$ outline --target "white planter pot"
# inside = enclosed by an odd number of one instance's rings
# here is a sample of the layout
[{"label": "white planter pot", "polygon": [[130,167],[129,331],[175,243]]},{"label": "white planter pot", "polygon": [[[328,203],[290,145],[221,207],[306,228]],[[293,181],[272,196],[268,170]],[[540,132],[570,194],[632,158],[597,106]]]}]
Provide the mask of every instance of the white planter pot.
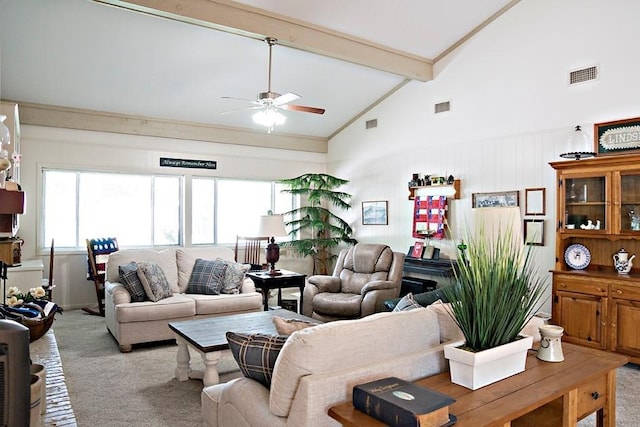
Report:
[{"label": "white planter pot", "polygon": [[522,338],[507,344],[479,352],[471,352],[458,348],[463,342],[452,343],[444,347],[445,358],[449,360],[451,379],[453,383],[475,390],[508,377],[524,371],[528,349],[532,348],[533,336],[523,336]]}]

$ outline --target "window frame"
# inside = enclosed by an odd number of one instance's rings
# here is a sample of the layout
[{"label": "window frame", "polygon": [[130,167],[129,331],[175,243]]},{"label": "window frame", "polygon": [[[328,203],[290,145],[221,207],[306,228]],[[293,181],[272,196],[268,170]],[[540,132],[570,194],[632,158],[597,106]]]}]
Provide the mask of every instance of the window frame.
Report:
[{"label": "window frame", "polygon": [[[130,246],[138,248],[152,248],[159,249],[171,247],[202,246],[220,245],[227,246],[233,245],[235,242],[218,243],[219,238],[218,225],[218,183],[223,180],[236,181],[265,182],[270,183],[271,195],[270,200],[271,210],[275,207],[277,196],[276,192],[277,180],[210,176],[204,175],[191,175],[187,173],[164,173],[156,170],[146,171],[137,169],[129,170],[119,170],[96,168],[80,168],[72,166],[41,164],[38,168],[38,179],[39,185],[36,192],[36,199],[42,208],[36,211],[37,218],[36,237],[39,255],[46,254],[50,249],[50,242],[46,238],[45,219],[46,175],[48,171],[61,172],[67,172],[75,174],[76,187],[75,200],[75,241],[80,245],[76,247],[56,247],[56,251],[60,253],[81,253],[87,251],[80,238],[80,207],[79,175],[84,174],[104,174],[137,175],[148,177],[177,177],[179,181],[179,214],[178,243],[174,245],[152,245]],[[214,180],[214,242],[193,244],[193,182],[197,179]],[[292,209],[300,205],[300,197],[290,194]],[[155,232],[152,223],[152,239]],[[155,185],[152,180],[152,192]]]}]

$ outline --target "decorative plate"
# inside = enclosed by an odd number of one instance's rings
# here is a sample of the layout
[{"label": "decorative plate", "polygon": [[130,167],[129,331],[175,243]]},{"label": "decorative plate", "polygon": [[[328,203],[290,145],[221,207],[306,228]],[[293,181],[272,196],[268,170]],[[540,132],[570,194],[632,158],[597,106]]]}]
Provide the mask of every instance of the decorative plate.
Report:
[{"label": "decorative plate", "polygon": [[568,266],[574,269],[581,270],[586,268],[590,264],[591,256],[590,252],[588,248],[581,244],[572,244],[566,249],[564,257],[566,262]]}]

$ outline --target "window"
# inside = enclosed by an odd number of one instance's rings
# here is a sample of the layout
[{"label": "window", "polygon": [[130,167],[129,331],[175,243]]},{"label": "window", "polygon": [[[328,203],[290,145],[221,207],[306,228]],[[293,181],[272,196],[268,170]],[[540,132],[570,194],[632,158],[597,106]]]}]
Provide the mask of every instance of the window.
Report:
[{"label": "window", "polygon": [[57,170],[44,169],[43,174],[43,198],[42,221],[44,226],[43,241],[48,242],[54,237],[58,247],[73,248],[85,248],[85,239],[97,237],[116,237],[121,246],[179,245],[181,241],[181,200],[182,177]]},{"label": "window", "polygon": [[120,247],[143,247],[180,245],[189,237],[183,231],[183,211],[191,217],[191,235],[189,244],[235,244],[236,235],[256,235],[260,216],[269,212],[282,213],[293,209],[298,198],[281,191],[283,186],[274,182],[194,177],[191,181],[191,205],[184,205],[183,176],[61,170],[57,169],[43,169],[42,247],[46,247],[53,237],[58,248],[85,250],[85,239],[99,237],[117,237]]},{"label": "window", "polygon": [[291,210],[295,205],[297,199],[287,193],[281,193],[283,185],[268,181],[259,181],[201,178],[194,178],[192,182],[193,207],[192,214],[192,243],[197,244],[210,244],[214,243],[227,244],[235,242],[237,235],[254,236],[258,234],[259,217],[271,211],[275,213],[283,213]]}]

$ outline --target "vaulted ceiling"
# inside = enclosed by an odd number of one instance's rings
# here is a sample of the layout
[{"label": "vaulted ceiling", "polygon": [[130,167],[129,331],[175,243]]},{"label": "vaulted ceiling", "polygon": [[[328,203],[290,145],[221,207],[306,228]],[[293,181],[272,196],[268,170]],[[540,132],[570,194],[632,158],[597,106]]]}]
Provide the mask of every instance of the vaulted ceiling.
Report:
[{"label": "vaulted ceiling", "polygon": [[515,5],[520,0],[406,0],[391,2],[387,0],[240,0],[96,0],[0,0],[0,94],[2,99],[18,101],[26,105],[63,107],[72,111],[88,110],[220,127],[224,129],[266,133],[265,128],[252,122],[249,101],[222,98],[227,97],[255,100],[258,93],[268,91],[268,48],[264,37],[279,39],[273,48],[271,86],[273,92],[298,94],[302,98],[292,103],[327,109],[323,115],[286,110],[287,122],[275,128],[272,136],[289,135],[326,140],[409,80],[430,81],[433,64]]}]

